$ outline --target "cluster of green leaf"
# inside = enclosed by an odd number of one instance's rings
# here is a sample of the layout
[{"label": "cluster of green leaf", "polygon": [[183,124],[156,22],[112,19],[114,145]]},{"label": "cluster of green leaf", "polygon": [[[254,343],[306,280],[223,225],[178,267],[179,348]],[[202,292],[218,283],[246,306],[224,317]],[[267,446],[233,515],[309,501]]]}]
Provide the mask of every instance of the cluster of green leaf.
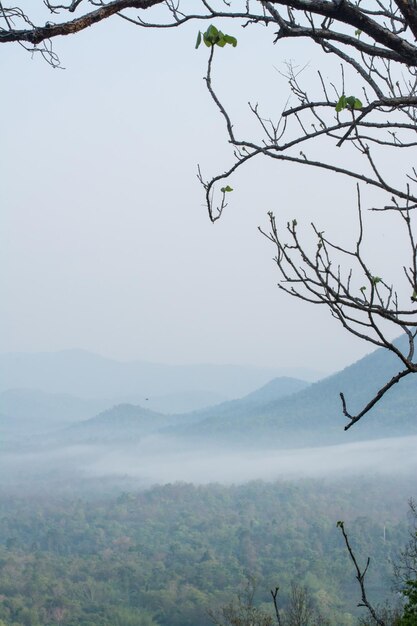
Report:
[{"label": "cluster of green leaf", "polygon": [[197,49],[200,45],[202,40],[207,47],[212,47],[216,46],[223,47],[228,44],[234,47],[238,46],[237,45],[237,39],[233,36],[226,34],[219,30],[213,25],[210,25],[208,29],[203,33],[199,31],[195,47]]},{"label": "cluster of green leaf", "polygon": [[[369,579],[369,592],[376,601],[383,601],[390,589],[390,560],[405,542],[406,528],[398,519],[398,501],[386,506],[387,494],[399,492],[396,485],[371,483],[344,486],[306,481],[293,484],[258,482],[236,487],[176,485],[159,486],[144,492],[90,500],[29,497],[19,499],[3,496],[0,501],[0,619],[8,626],[148,626],[207,626],[211,623],[207,613],[209,608],[223,606],[234,598],[239,587],[249,574],[256,577],[258,585],[257,605],[270,605],[269,590],[280,584],[284,612],[292,579],[307,586],[321,611],[332,623],[346,626],[354,623],[352,612],[357,603],[357,589],[344,546],[334,524],[341,515],[350,525],[357,553],[374,557]],[[373,519],[362,516],[369,504],[369,497],[373,498]],[[389,525],[383,542],[383,529],[379,518]]]},{"label": "cluster of green leaf", "polygon": [[344,93],[339,99],[336,105],[335,109],[338,113],[345,109],[358,110],[362,109],[363,105],[359,99],[354,96],[346,96]]}]

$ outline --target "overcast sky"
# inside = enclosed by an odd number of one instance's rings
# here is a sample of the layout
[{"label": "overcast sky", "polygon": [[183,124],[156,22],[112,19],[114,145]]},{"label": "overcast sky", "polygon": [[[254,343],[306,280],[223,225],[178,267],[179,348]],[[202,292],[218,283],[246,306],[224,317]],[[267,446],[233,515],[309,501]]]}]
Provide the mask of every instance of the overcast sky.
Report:
[{"label": "overcast sky", "polygon": [[[110,357],[170,363],[241,363],[295,367],[301,365],[328,373],[343,367],[371,350],[344,332],[323,308],[311,306],[289,298],[275,286],[279,278],[273,263],[274,249],[257,231],[258,224],[267,228],[267,211],[274,210],[282,223],[294,217],[307,228],[311,220],[350,237],[355,231],[355,183],[295,167],[259,161],[230,181],[235,190],[225,217],[212,226],[203,207],[203,192],[196,178],[197,162],[207,175],[224,170],[232,161],[221,118],[210,100],[203,79],[207,49],[194,50],[197,24],[169,31],[146,31],[116,19],[80,34],[54,41],[65,70],[53,69],[38,57],[32,57],[17,46],[1,45],[2,96],[0,261],[1,265],[1,351],[46,351],[81,347]],[[298,41],[296,47],[279,49],[272,45],[273,32],[265,29],[241,31],[235,23],[228,30],[239,37],[239,48],[222,50],[216,61],[215,83],[233,112],[240,135],[251,122],[245,112],[249,98],[277,111],[283,109],[289,92],[279,73],[288,57],[301,66],[309,62],[309,75],[320,63],[307,42]],[[384,254],[383,234],[375,236],[375,244]]]}]

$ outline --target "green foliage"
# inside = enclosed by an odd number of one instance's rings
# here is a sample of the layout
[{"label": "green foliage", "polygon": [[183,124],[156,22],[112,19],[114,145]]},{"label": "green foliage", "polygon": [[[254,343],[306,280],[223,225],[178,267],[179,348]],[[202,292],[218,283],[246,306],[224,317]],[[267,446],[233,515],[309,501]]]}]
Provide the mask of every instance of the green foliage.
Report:
[{"label": "green foliage", "polygon": [[118,607],[111,612],[111,622],[112,626],[158,626],[151,613],[140,609],[133,609],[125,607]]},{"label": "green foliage", "polygon": [[[390,510],[385,502],[400,497],[398,485],[385,478],[379,487],[373,483],[340,485],[311,481],[269,484],[258,482],[232,487],[214,485],[202,487],[183,484],[161,486],[137,493],[124,493],[116,497],[62,498],[0,496],[0,619],[8,626],[194,626],[210,626],[207,609],[232,605],[237,609],[237,591],[249,572],[256,576],[258,590],[252,606],[257,617],[267,616],[271,601],[269,590],[279,583],[282,590],[281,604],[285,615],[291,600],[291,580],[307,587],[314,602],[331,622],[340,626],[352,623],[351,613],[357,602],[357,589],[353,574],[350,583],[346,574],[350,567],[344,546],[333,523],[342,515],[355,529],[358,554],[369,554],[373,557],[370,581],[372,596],[377,602],[385,599],[389,585],[390,559],[406,541],[407,528],[395,522],[396,515],[402,517],[397,501]],[[384,544],[381,520],[388,524],[390,519],[392,531]],[[374,519],[360,517],[360,512],[368,509],[372,498]]]},{"label": "green foliage", "polygon": [[217,29],[214,25],[210,25],[207,30],[203,33],[199,30],[195,46],[196,50],[200,45],[202,40],[207,47],[211,47],[215,46],[223,47],[228,44],[233,47],[237,47],[237,39],[233,36],[223,33]]},{"label": "green foliage", "polygon": [[254,604],[254,598],[256,590],[256,583],[254,579],[249,577],[248,581],[243,593],[238,593],[236,597],[226,605],[220,608],[215,611],[209,610],[209,615],[213,622],[217,626],[273,626],[274,622],[271,611],[268,611]]},{"label": "green foliage", "polygon": [[224,193],[228,193],[233,191],[233,187],[232,189],[229,185],[226,186],[221,188],[221,192]]},{"label": "green foliage", "polygon": [[401,617],[400,626],[417,626],[417,580],[408,580],[406,583],[405,588],[403,592],[404,596],[407,598],[407,602],[404,608],[404,613],[402,619]]},{"label": "green foliage", "polygon": [[336,112],[340,112],[345,109],[358,110],[362,109],[363,105],[359,99],[354,96],[347,97],[344,93],[339,99],[335,107]]}]

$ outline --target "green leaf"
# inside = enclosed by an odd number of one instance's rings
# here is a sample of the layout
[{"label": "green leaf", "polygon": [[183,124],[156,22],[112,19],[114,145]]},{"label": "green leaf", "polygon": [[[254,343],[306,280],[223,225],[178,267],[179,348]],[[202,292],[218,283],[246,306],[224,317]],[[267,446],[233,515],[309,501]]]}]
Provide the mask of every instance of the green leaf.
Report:
[{"label": "green leaf", "polygon": [[235,47],[237,46],[237,39],[233,36],[225,34],[224,37],[225,42]]},{"label": "green leaf", "polygon": [[210,25],[205,34],[206,34],[207,38],[213,40],[218,36],[219,32],[218,30],[214,25]]},{"label": "green leaf", "polygon": [[355,36],[357,36],[359,38],[362,33],[362,30],[358,29],[356,29],[355,32]]},{"label": "green leaf", "polygon": [[336,526],[339,528],[343,528],[344,522],[340,520],[338,520]]},{"label": "green leaf", "polygon": [[226,186],[221,188],[221,192],[224,193],[232,192],[233,191],[233,187],[232,189],[229,185]]},{"label": "green leaf", "polygon": [[195,50],[196,48],[197,50],[200,45],[202,40],[202,34],[200,30],[198,33],[198,34],[195,46]]},{"label": "green leaf", "polygon": [[220,47],[224,47],[226,45],[225,36],[220,30],[216,39],[216,40],[214,43]]},{"label": "green leaf", "polygon": [[371,280],[372,280],[372,284],[375,285],[383,280],[382,279],[382,278],[377,276],[373,276]]},{"label": "green leaf", "polygon": [[337,103],[335,108],[336,110],[336,112],[340,112],[344,109],[346,108],[346,96],[344,95],[342,95],[339,99]]},{"label": "green leaf", "polygon": [[295,227],[297,226],[297,221],[298,220],[294,219],[292,221],[292,226]]},{"label": "green leaf", "polygon": [[362,286],[360,289],[360,290],[363,294],[366,289],[366,286]]},{"label": "green leaf", "polygon": [[417,294],[416,290],[414,290],[412,295],[411,298],[412,301],[415,302],[417,301]]},{"label": "green leaf", "polygon": [[236,48],[237,43],[237,39],[230,35],[225,34],[217,29],[214,25],[210,25],[207,30],[203,33],[199,32],[196,44],[196,48],[198,48],[202,39],[207,47],[212,47],[216,45],[222,48],[227,44],[229,44]]},{"label": "green leaf", "polygon": [[362,102],[357,98],[353,96],[349,96],[351,97],[346,98],[346,104],[350,106],[351,109],[361,109],[362,107]]},{"label": "green leaf", "polygon": [[205,32],[203,35],[203,40],[206,46],[208,47],[212,47],[213,44],[211,40],[207,36]]},{"label": "green leaf", "polygon": [[363,106],[362,102],[357,98],[355,96],[351,96],[347,97],[343,94],[339,99],[335,107],[336,112],[340,112],[348,107],[353,110],[357,110],[362,108]]}]

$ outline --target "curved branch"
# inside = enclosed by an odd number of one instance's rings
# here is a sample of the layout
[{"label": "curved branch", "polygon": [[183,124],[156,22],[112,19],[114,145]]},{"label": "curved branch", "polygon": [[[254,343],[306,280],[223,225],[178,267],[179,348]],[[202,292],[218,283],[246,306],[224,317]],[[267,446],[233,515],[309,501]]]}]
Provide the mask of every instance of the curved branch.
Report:
[{"label": "curved branch", "polygon": [[113,0],[113,1],[76,19],[58,24],[54,24],[49,22],[43,27],[36,27],[21,30],[15,29],[4,31],[0,31],[0,43],[21,42],[26,42],[35,45],[59,36],[64,36],[77,33],[118,13],[123,10],[132,8],[145,10],[159,4],[163,4],[165,0]]},{"label": "curved branch", "polygon": [[398,53],[402,59],[403,63],[415,65],[417,61],[417,48],[391,31],[380,24],[375,20],[370,18],[359,6],[343,0],[269,0],[263,3],[268,8],[275,5],[285,6],[292,9],[318,15],[331,20],[351,26],[360,31],[365,33],[374,40],[388,49]]},{"label": "curved branch", "polygon": [[408,369],[403,370],[393,377],[382,387],[372,399],[360,412],[355,415],[352,415],[348,412],[345,398],[343,392],[340,393],[340,397],[342,402],[342,408],[344,416],[350,420],[350,423],[345,426],[344,429],[346,431],[352,427],[356,423],[377,404],[388,391],[403,378],[408,375],[417,371],[417,368],[412,370],[407,368]]},{"label": "curved branch", "polygon": [[271,151],[275,148],[263,149],[262,153],[274,159],[307,165],[330,171],[347,176],[356,180],[364,182],[370,185],[389,192],[403,199],[417,202],[417,197],[396,189],[385,183],[375,179],[370,178],[358,172],[353,171],[328,163],[326,163],[301,157],[293,157],[288,155],[274,154]]},{"label": "curved branch", "polygon": [[387,59],[398,62],[403,63],[404,59],[402,55],[394,51],[384,48],[368,44],[356,38],[346,34],[326,29],[313,29],[301,26],[295,27],[289,26],[285,29],[281,27],[277,34],[275,41],[286,38],[306,38],[321,43],[330,41],[334,41],[354,48],[360,52],[368,55],[372,57]]}]

